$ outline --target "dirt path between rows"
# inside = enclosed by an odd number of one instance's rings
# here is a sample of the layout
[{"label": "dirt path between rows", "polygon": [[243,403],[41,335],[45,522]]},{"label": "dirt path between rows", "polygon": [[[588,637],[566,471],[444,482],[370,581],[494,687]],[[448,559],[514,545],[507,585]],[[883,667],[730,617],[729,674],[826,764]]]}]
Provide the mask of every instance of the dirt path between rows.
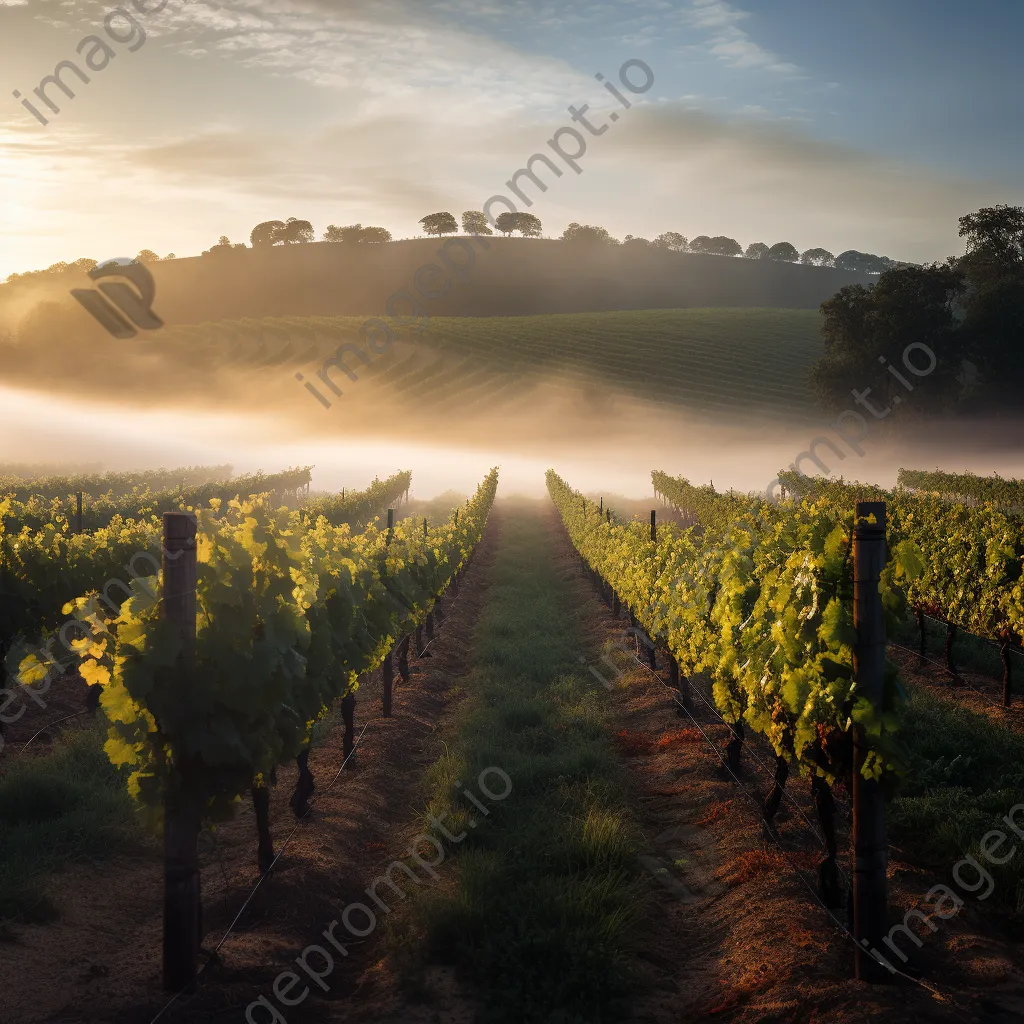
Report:
[{"label": "dirt path between rows", "polygon": [[[256,828],[251,803],[244,800],[236,819],[205,835],[201,843],[205,950],[220,948],[201,973],[197,994],[180,996],[170,1005],[161,988],[162,860],[158,839],[96,865],[78,864],[50,878],[45,891],[61,912],[55,923],[16,926],[13,940],[0,944],[0,1020],[14,1024],[147,1024],[162,1012],[160,1022],[245,1021],[246,1007],[263,994],[273,999],[274,978],[328,927],[368,884],[410,844],[417,814],[423,811],[422,776],[442,748],[447,714],[461,697],[451,684],[469,669],[470,641],[499,530],[490,524],[454,600],[446,599],[447,616],[425,658],[410,661],[411,680],[404,686],[396,673],[393,716],[381,718],[379,674],[359,688],[356,715],[357,748],[353,764],[341,774],[341,725],[312,749],[309,764],[318,784],[312,811],[297,825],[288,803],[297,776],[294,765],[280,769],[271,797],[271,826],[277,851],[289,840],[276,868],[260,882],[256,861]],[[348,1013],[375,997],[375,971],[383,953],[386,928],[381,927],[354,945],[330,979],[329,991],[288,1012],[288,1023],[327,1019],[348,1020]],[[261,1007],[253,1012],[255,1022],[274,1020]],[[227,932],[257,883],[254,896]]]}]

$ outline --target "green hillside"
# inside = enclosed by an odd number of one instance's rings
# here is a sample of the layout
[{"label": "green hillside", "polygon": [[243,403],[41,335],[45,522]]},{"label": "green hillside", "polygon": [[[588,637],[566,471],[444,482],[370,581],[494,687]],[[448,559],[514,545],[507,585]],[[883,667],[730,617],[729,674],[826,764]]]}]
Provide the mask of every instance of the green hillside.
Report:
[{"label": "green hillside", "polygon": [[[705,412],[792,419],[812,413],[806,382],[806,370],[821,352],[819,313],[805,310],[722,308],[638,311],[489,318],[434,318],[423,333],[403,332],[392,349],[366,366],[352,353],[345,362],[360,379],[355,385],[337,368],[329,375],[347,395],[366,392],[365,380],[420,408],[445,408],[469,414],[476,410],[491,412],[541,388],[554,399],[579,400],[596,406],[616,393]],[[361,320],[353,318],[267,318],[186,329],[194,345],[198,340],[213,343],[239,364],[295,364],[315,384],[317,372],[343,341],[355,342]],[[184,341],[185,329],[171,330],[167,337]],[[321,392],[333,399],[328,388],[318,382]]]},{"label": "green hillside", "polygon": [[813,310],[727,309],[633,311],[510,318],[433,320],[422,340],[447,362],[448,375],[439,378],[447,393],[461,379],[464,389],[474,379],[467,374],[474,365],[483,364],[476,387],[480,401],[487,401],[487,384],[516,381],[525,387],[539,380],[552,389],[581,390],[598,398],[611,387],[647,400],[709,411],[796,414],[811,411],[805,379],[808,367],[820,356],[820,315]]},{"label": "green hillside", "polygon": [[[66,359],[67,338],[46,344],[16,347],[0,375],[11,385],[36,386],[44,380],[49,390],[106,400],[128,399],[146,406],[187,403],[199,408],[254,407],[254,403],[286,415],[325,411],[294,377],[300,374],[330,401],[333,414],[420,413],[452,419],[491,417],[504,411],[611,412],[617,398],[638,399],[712,415],[793,421],[813,413],[806,383],[807,368],[821,355],[820,314],[811,310],[764,308],[695,308],[499,317],[430,318],[423,333],[401,330],[389,350],[376,356],[359,334],[366,317],[298,317],[250,318],[166,327],[138,340],[92,344],[88,361]],[[317,375],[344,345],[345,363],[355,382],[338,366],[329,369],[330,380],[344,393],[340,398]]]}]

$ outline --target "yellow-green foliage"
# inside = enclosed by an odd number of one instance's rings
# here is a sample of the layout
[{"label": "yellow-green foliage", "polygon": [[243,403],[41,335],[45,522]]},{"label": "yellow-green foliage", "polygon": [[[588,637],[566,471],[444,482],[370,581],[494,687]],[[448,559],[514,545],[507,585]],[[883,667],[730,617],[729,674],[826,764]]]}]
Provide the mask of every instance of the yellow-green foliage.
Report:
[{"label": "yellow-green foliage", "polygon": [[[497,471],[491,471],[472,499],[447,521],[424,533],[420,521],[402,520],[390,534],[372,527],[362,534],[323,518],[304,523],[301,512],[272,508],[265,498],[213,506],[198,513],[197,637],[193,667],[186,672],[177,665],[181,643],[160,615],[163,581],[157,576],[134,580],[131,597],[112,618],[94,592],[73,600],[65,609],[83,623],[76,649],[84,679],[102,686],[101,707],[111,723],[106,749],[112,763],[132,766],[129,788],[151,821],[159,821],[163,797],[169,787],[184,787],[200,798],[212,817],[227,815],[255,777],[268,775],[275,765],[296,757],[307,741],[311,725],[332,701],[355,688],[357,675],[377,667],[395,641],[422,621],[480,538],[497,486]],[[35,655],[20,664],[26,681],[43,668]]]},{"label": "yellow-green foliage", "polygon": [[[844,767],[829,761],[819,742],[830,733],[846,731],[854,718],[865,726],[872,752],[866,771],[875,776],[901,766],[893,707],[898,693],[891,678],[884,709],[877,713],[855,690],[852,667],[854,641],[850,547],[854,511],[823,501],[782,508],[757,498],[725,495],[716,504],[713,490],[701,488],[707,520],[698,527],[659,526],[657,544],[652,542],[647,524],[608,523],[597,510],[550,470],[547,485],[573,542],[588,563],[610,583],[650,635],[665,643],[685,673],[706,672],[713,677],[715,702],[727,721],[742,719],[769,739],[777,753],[832,777]],[[906,583],[919,569],[913,544],[897,543],[882,578],[883,599],[889,611],[898,611]]]},{"label": "yellow-green foliage", "polygon": [[[906,590],[910,604],[978,636],[995,640],[1024,633],[1024,520],[1008,511],[1001,502],[986,501],[968,505],[952,502],[936,494],[913,494],[900,487],[892,492],[870,485],[805,477],[791,472],[779,473],[780,482],[804,501],[828,501],[851,506],[859,497],[886,501],[891,536],[896,535],[913,544],[921,558],[920,570]],[[793,502],[783,502],[782,507],[789,508]],[[947,474],[935,473],[940,480]]]}]

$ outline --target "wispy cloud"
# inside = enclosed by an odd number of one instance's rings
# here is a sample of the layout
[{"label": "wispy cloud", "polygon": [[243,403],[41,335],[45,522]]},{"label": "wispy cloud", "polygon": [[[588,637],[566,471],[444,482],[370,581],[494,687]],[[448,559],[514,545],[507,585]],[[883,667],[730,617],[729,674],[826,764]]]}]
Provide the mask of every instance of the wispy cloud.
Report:
[{"label": "wispy cloud", "polygon": [[709,52],[715,57],[732,67],[747,69],[758,69],[793,77],[802,75],[799,67],[760,45],[741,26],[741,22],[749,17],[749,13],[737,8],[723,0],[692,0],[691,21],[694,27],[710,31],[712,35],[708,42]]}]

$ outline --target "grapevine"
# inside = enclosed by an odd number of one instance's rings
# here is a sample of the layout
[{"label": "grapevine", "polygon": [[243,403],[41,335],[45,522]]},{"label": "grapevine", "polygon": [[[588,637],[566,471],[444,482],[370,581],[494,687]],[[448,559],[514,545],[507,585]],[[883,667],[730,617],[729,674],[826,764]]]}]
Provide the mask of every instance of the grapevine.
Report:
[{"label": "grapevine", "polygon": [[[712,677],[714,700],[727,723],[745,723],[768,739],[779,757],[794,758],[804,771],[831,779],[845,776],[850,767],[825,739],[847,733],[854,720],[864,725],[871,752],[864,769],[875,777],[902,771],[903,763],[894,710],[900,692],[891,671],[884,707],[879,713],[857,693],[853,678],[852,572],[850,554],[854,506],[842,510],[830,502],[803,503],[780,514],[777,507],[760,499],[736,495],[715,496],[712,489],[694,489],[705,517],[699,526],[681,528],[672,524],[659,528],[656,544],[643,523],[611,523],[600,518],[598,509],[549,470],[547,486],[573,542],[587,563],[612,586],[650,636],[669,650],[685,674],[704,672]],[[892,616],[902,611],[905,587],[921,568],[913,544],[891,534],[890,558],[882,579],[884,605]],[[660,490],[667,494],[668,478],[656,477]]]},{"label": "grapevine", "polygon": [[[176,668],[181,646],[160,614],[161,576],[136,579],[118,614],[112,616],[94,592],[75,598],[67,607],[81,625],[75,645],[83,678],[102,687],[100,705],[111,724],[105,749],[112,763],[132,768],[128,786],[146,820],[158,823],[168,789],[187,787],[212,819],[228,816],[253,781],[303,752],[313,723],[335,699],[355,690],[358,676],[378,666],[397,639],[421,623],[480,538],[497,485],[496,469],[483,481],[474,497],[447,521],[425,532],[417,521],[403,520],[390,531],[371,527],[358,535],[347,525],[333,526],[323,517],[308,523],[299,512],[272,508],[264,496],[198,511],[197,637],[193,668],[185,673]],[[31,655],[20,663],[20,681],[29,681],[45,667]]]}]

